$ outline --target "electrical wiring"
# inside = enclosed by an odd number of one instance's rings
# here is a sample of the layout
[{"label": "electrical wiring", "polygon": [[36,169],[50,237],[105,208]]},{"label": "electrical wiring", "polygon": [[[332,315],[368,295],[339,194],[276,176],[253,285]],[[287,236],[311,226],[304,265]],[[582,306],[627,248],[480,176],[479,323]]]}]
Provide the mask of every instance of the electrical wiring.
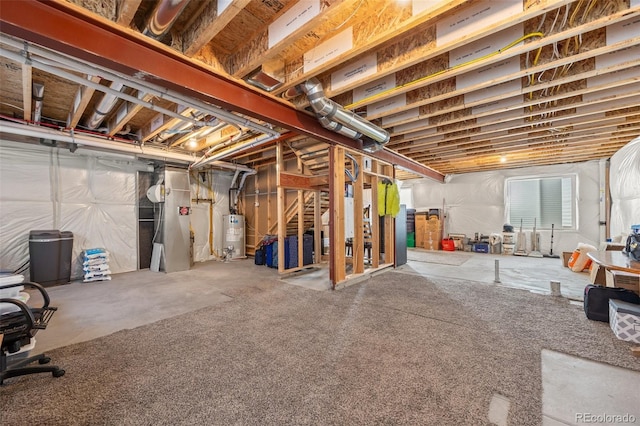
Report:
[{"label": "electrical wiring", "polygon": [[484,60],[497,55],[505,51],[530,38],[537,37],[544,37],[544,34],[540,32],[532,32],[521,37],[502,48],[478,58],[459,64],[412,81],[383,91],[365,98],[361,100],[345,106],[344,108],[352,110],[363,104],[373,100],[393,93],[399,90],[409,88],[435,77],[443,74]]}]

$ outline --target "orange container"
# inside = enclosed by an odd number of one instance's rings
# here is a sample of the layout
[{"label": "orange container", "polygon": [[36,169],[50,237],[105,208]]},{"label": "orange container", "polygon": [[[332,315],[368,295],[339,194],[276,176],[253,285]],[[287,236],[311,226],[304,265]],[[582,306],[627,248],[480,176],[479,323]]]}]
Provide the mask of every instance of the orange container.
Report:
[{"label": "orange container", "polygon": [[453,239],[443,239],[442,242],[442,250],[447,251],[455,251],[455,243]]}]

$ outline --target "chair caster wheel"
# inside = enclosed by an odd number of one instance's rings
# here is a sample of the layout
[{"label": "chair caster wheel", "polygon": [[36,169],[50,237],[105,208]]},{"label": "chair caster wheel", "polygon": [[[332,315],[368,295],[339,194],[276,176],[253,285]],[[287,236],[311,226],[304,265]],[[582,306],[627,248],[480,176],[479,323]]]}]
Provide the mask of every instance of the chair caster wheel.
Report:
[{"label": "chair caster wheel", "polygon": [[45,357],[43,358],[42,358],[38,360],[39,364],[46,364],[50,362],[51,360],[51,358],[49,357]]},{"label": "chair caster wheel", "polygon": [[60,377],[64,375],[65,374],[65,370],[63,369],[59,369],[53,372],[52,373],[53,377]]}]

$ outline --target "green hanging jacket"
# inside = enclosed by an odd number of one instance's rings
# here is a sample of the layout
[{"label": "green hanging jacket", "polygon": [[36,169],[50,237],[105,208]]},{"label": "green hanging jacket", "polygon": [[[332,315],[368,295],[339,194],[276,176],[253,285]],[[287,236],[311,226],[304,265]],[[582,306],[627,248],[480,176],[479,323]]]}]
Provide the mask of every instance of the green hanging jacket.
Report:
[{"label": "green hanging jacket", "polygon": [[379,216],[391,215],[393,218],[400,212],[400,199],[399,190],[397,184],[392,182],[387,183],[383,182],[378,182],[378,212]]}]

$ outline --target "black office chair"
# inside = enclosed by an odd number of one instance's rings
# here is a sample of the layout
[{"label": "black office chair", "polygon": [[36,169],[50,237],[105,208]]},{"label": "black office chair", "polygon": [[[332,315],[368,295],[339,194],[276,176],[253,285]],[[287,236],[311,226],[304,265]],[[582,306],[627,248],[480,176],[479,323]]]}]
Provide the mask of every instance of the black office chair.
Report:
[{"label": "black office chair", "polygon": [[[49,306],[50,300],[47,292],[41,285],[31,282],[24,282],[16,284],[12,284],[0,286],[1,289],[22,286],[33,288],[39,291],[43,302],[41,307],[31,307],[22,301],[14,298],[0,298],[0,386],[8,378],[29,374],[51,372],[55,378],[64,375],[65,371],[57,366],[51,365],[43,365],[48,363],[52,360],[44,354],[29,357],[9,362],[8,355],[16,353],[23,347],[30,344],[31,340],[39,330],[45,329],[57,308]],[[8,309],[6,304],[14,304],[18,309]],[[41,365],[35,366],[27,365],[37,361]]]}]

